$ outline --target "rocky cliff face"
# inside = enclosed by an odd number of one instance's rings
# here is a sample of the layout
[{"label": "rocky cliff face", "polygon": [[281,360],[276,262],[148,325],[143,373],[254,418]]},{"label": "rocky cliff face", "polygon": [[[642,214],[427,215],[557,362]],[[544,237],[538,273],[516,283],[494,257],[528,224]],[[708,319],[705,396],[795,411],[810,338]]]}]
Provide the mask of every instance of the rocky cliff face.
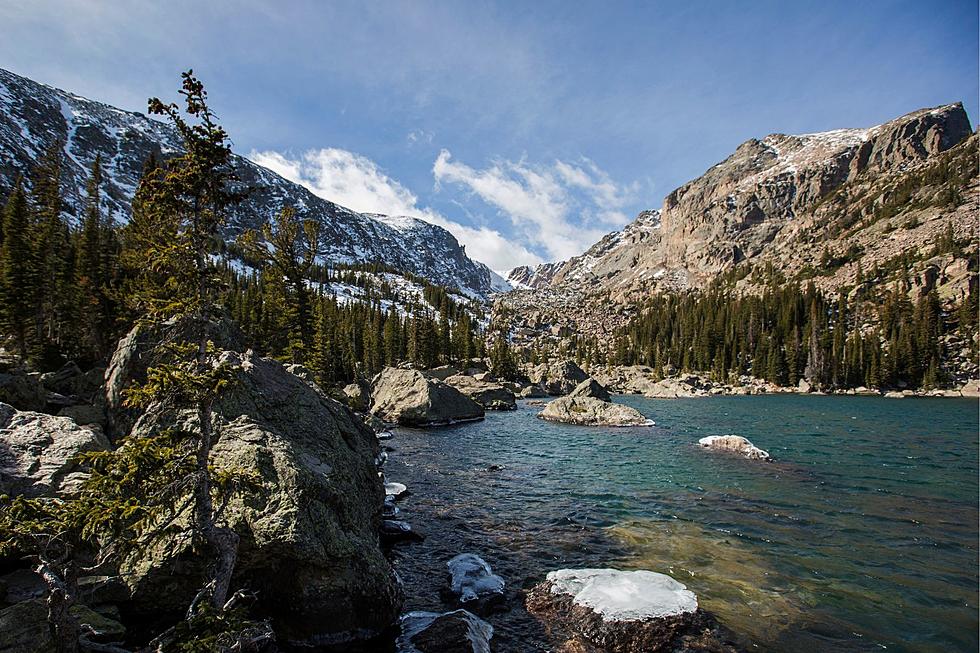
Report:
[{"label": "rocky cliff face", "polygon": [[[927,275],[949,284],[948,295],[962,294],[970,277],[966,257],[929,263],[927,253],[950,222],[958,239],[973,235],[977,219],[977,141],[961,103],[916,111],[876,127],[791,136],[778,133],[743,143],[731,156],[667,196],[660,210],[645,211],[621,231],[609,234],[580,256],[567,261],[511,271],[510,280],[523,291],[510,294],[500,302],[517,315],[533,312],[535,325],[518,322],[518,328],[561,325],[599,335],[606,330],[588,315],[600,300],[628,308],[653,292],[702,287],[737,265],[759,268],[769,264],[788,279],[814,279],[818,286],[830,291],[854,282],[858,267],[868,270],[906,251],[917,264],[910,276]],[[572,293],[593,298],[545,315],[555,296]],[[825,249],[835,264],[834,270],[817,270]]]},{"label": "rocky cliff face", "polygon": [[730,157],[709,169],[705,174],[668,194],[660,211],[646,211],[620,232],[610,233],[580,257],[534,270],[514,271],[512,280],[534,288],[571,283],[597,283],[609,290],[665,284],[678,287],[701,286],[736,263],[762,255],[785,227],[812,217],[818,201],[847,183],[912,169],[958,144],[972,132],[969,120],[960,103],[917,111],[871,129],[846,129],[796,136],[777,134],[744,142]]},{"label": "rocky cliff face", "polygon": [[[181,140],[170,126],[139,113],[125,111],[48,86],[0,69],[0,191],[5,197],[18,174],[27,174],[54,143],[61,143],[65,152],[62,179],[68,215],[78,217],[85,201],[85,183],[96,155],[101,155],[105,171],[104,208],[117,220],[126,221],[144,162],[151,152],[162,158],[179,153]],[[417,219],[361,214],[323,199],[243,157],[235,155],[234,162],[242,183],[253,190],[231,219],[227,235],[231,239],[245,229],[260,226],[284,206],[294,206],[302,218],[312,218],[320,222],[324,260],[333,263],[380,262],[474,296],[484,296],[501,287],[502,280],[484,265],[468,258],[464,250],[448,231]]]}]

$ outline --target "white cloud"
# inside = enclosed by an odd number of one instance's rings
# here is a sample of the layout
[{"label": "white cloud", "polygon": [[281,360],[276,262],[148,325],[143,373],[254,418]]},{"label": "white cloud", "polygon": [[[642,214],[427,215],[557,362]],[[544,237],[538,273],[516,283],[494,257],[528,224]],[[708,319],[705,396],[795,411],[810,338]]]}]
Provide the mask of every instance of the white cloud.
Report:
[{"label": "white cloud", "polygon": [[387,175],[371,159],[339,148],[325,148],[306,152],[294,160],[274,151],[250,152],[249,159],[294,182],[302,185],[318,196],[359,212],[414,216],[447,229],[466,247],[468,256],[486,264],[494,270],[502,271],[521,265],[533,265],[542,262],[542,258],[521,244],[508,239],[498,231],[484,226],[472,227],[448,219],[432,209],[418,206],[418,198],[408,189]]},{"label": "white cloud", "polygon": [[432,166],[437,185],[447,181],[465,187],[485,202],[499,209],[530,242],[544,250],[552,259],[566,259],[582,253],[612,228],[621,226],[629,220],[622,210],[636,186],[619,186],[591,161],[584,159],[577,165],[558,160],[551,166],[531,165],[522,160],[497,162],[480,171],[453,159],[451,153],[443,149]]}]

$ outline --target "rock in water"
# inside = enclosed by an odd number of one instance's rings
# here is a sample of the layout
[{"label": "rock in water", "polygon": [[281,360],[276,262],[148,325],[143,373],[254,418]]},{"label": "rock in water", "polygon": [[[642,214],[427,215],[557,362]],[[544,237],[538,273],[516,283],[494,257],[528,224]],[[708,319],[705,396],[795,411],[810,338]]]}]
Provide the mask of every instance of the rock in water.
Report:
[{"label": "rock in water", "polygon": [[402,616],[401,623],[402,633],[397,642],[397,653],[490,653],[490,641],[493,635],[493,627],[464,609],[441,614],[429,612],[411,612]]},{"label": "rock in water", "polygon": [[446,378],[444,382],[468,397],[487,410],[516,410],[515,394],[500,384],[489,381],[482,381],[473,376],[461,375],[455,375]]},{"label": "rock in water", "polygon": [[450,591],[464,607],[474,607],[481,609],[503,599],[505,584],[501,577],[492,573],[491,567],[480,557],[471,553],[464,553],[454,557],[447,564],[450,575]]},{"label": "rock in water", "polygon": [[682,584],[667,575],[645,570],[623,571],[612,569],[565,569],[548,573],[546,581],[530,590],[526,598],[526,608],[547,625],[552,634],[569,638],[565,649],[585,652],[633,653],[682,650],[689,651],[735,651],[714,636],[712,619],[698,608],[697,597]]},{"label": "rock in water", "polygon": [[75,457],[81,453],[108,449],[109,443],[98,427],[82,427],[69,417],[58,417],[36,412],[21,412],[6,404],[0,403],[0,494],[39,496],[53,496],[61,492],[70,492],[86,475]]},{"label": "rock in water", "polygon": [[574,390],[578,384],[587,379],[588,375],[572,360],[565,360],[549,365],[542,365],[535,369],[530,380],[539,385],[549,396],[565,396]]},{"label": "rock in water", "polygon": [[455,422],[484,418],[484,408],[452,387],[440,381],[425,377],[421,372],[407,369],[385,368],[375,382],[371,412],[384,420],[407,426],[427,426],[451,424]]},{"label": "rock in water", "polygon": [[699,445],[710,450],[720,451],[737,454],[750,459],[765,460],[771,459],[769,453],[753,445],[749,440],[741,436],[733,435],[726,435],[722,436],[710,436],[702,438],[698,441]]},{"label": "rock in water", "polygon": [[590,397],[604,401],[611,401],[611,397],[606,387],[605,387],[593,378],[591,376],[580,384],[568,395],[574,397]]},{"label": "rock in water", "polygon": [[[210,461],[217,470],[232,470],[256,476],[260,481],[231,499],[224,516],[241,538],[234,587],[244,586],[256,592],[261,612],[270,616],[279,640],[292,645],[310,645],[379,633],[397,621],[401,597],[397,581],[379,546],[384,490],[373,461],[380,450],[375,435],[348,409],[286,370],[279,362],[248,354],[223,353],[220,360],[235,369],[235,381],[213,407],[218,436]],[[193,552],[186,520],[175,529],[123,563],[121,573],[134,593],[133,612],[155,616],[184,609],[202,583],[201,558]],[[153,409],[138,420],[133,432],[143,435],[196,418]]]},{"label": "rock in water", "polygon": [[604,401],[591,397],[583,396],[569,397],[557,398],[549,403],[537,417],[549,421],[588,426],[649,426],[653,423],[636,410],[627,406]]}]

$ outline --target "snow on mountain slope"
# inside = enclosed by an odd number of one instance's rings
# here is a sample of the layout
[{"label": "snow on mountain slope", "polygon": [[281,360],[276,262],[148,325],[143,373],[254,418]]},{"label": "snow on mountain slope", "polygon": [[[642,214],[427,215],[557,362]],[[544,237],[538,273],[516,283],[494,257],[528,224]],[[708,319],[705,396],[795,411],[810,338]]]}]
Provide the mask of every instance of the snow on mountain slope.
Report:
[{"label": "snow on mountain slope", "polygon": [[[0,69],[0,191],[5,197],[18,175],[28,176],[40,158],[55,142],[62,145],[65,153],[62,177],[67,213],[74,220],[84,206],[86,181],[94,158],[101,154],[105,176],[103,208],[119,221],[126,221],[143,165],[151,152],[162,158],[180,151],[181,141],[171,126],[137,112],[125,111],[63,91]],[[447,230],[415,218],[401,216],[393,217],[358,213],[324,199],[237,154],[233,160],[243,184],[252,189],[246,201],[232,214],[226,235],[231,240],[245,229],[258,227],[285,206],[293,206],[301,217],[316,219],[321,225],[323,259],[329,263],[381,263],[425,278],[434,283],[459,290],[470,297],[487,298],[491,293],[509,289],[502,279],[483,264],[468,258],[463,247]]]}]

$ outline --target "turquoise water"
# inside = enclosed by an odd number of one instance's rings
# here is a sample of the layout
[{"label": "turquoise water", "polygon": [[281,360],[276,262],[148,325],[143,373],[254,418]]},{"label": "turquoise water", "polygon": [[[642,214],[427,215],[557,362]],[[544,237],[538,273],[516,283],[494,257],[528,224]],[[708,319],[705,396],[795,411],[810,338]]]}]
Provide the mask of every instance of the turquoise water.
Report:
[{"label": "turquoise water", "polygon": [[[400,503],[403,516],[428,536],[423,543],[398,546],[395,565],[406,584],[408,609],[443,609],[444,561],[464,550],[480,554],[508,581],[511,594],[507,609],[491,616],[498,652],[545,650],[550,645],[541,627],[522,610],[519,591],[540,581],[547,571],[565,566],[639,567],[670,573],[696,591],[704,607],[715,613],[748,649],[766,651],[977,651],[978,645],[978,417],[976,400],[798,396],[794,395],[668,400],[618,397],[657,422],[656,428],[600,429],[551,424],[534,418],[538,409],[524,405],[513,413],[491,413],[484,422],[426,431],[399,430],[390,442],[389,478],[407,483],[413,494]],[[767,464],[711,453],[693,446],[699,437],[730,433],[744,435],[776,459]]]}]

